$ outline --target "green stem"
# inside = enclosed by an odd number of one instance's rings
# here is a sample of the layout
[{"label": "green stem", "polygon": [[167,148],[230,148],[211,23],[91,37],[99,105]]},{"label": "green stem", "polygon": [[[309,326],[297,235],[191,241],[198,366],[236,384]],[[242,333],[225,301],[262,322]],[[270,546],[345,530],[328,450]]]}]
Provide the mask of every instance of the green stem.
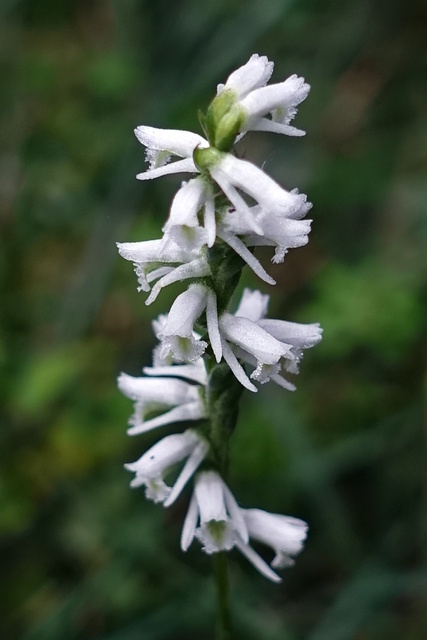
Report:
[{"label": "green stem", "polygon": [[[226,481],[228,473],[229,457],[229,443],[237,422],[239,400],[243,389],[242,385],[238,382],[225,362],[211,366],[209,373],[209,379],[206,399],[208,404],[210,421],[209,438],[212,451],[212,464]],[[212,273],[212,284],[216,294],[219,314],[227,308],[234,290],[238,283],[243,265],[241,258],[225,244],[213,247],[208,253],[208,258]],[[213,555],[213,564],[217,595],[218,612],[216,640],[231,640],[232,635],[229,597],[230,593],[226,552],[220,552]]]},{"label": "green stem", "polygon": [[216,582],[217,596],[218,611],[216,637],[217,640],[231,640],[232,635],[229,596],[229,585],[227,561],[227,556],[226,552],[221,552],[213,555],[213,561],[215,581]]},{"label": "green stem", "polygon": [[239,401],[243,390],[242,386],[236,379],[225,362],[213,367],[210,373],[208,388],[208,401],[210,420],[210,430],[209,437],[212,448],[216,466],[222,476],[226,481],[228,472],[229,443],[237,422]]},{"label": "green stem", "polygon": [[[229,455],[229,444],[230,438],[236,426],[239,400],[243,389],[225,363],[214,366],[210,373],[208,392],[208,397],[210,417],[210,439],[216,466],[223,478],[227,478]],[[229,595],[229,584],[226,552],[220,552],[213,555],[213,562],[218,604],[217,640],[231,640],[231,625]]]}]

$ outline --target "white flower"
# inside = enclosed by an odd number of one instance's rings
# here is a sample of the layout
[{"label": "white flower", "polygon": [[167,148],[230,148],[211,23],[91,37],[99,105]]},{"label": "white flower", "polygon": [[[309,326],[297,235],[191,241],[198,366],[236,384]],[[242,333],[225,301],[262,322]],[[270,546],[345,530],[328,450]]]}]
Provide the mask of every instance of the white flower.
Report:
[{"label": "white flower", "polygon": [[170,241],[165,247],[162,239],[138,242],[117,243],[118,251],[123,258],[133,262],[139,285],[138,291],[150,291],[151,282],[157,281],[146,301],[147,306],[155,301],[162,288],[179,281],[192,278],[204,277],[210,274],[210,268],[203,252],[191,250],[187,247],[182,247]]},{"label": "white flower", "polygon": [[[173,199],[168,220],[162,229],[164,235],[162,246],[166,248],[171,241],[173,247],[177,245],[188,251],[197,251],[204,243],[211,247],[214,243],[216,234],[215,227],[215,206],[212,188],[208,181],[200,176],[183,184]],[[204,228],[199,226],[198,214],[203,207]]]},{"label": "white flower", "polygon": [[[273,514],[257,509],[241,510],[250,538],[272,547],[276,555],[271,564],[272,567],[279,569],[291,566],[295,563],[293,557],[302,551],[304,542],[307,536],[308,527],[307,523],[299,519],[288,516]],[[275,582],[280,582],[281,578],[273,571],[248,543],[238,540],[235,545],[264,576]]]},{"label": "white flower", "polygon": [[[246,219],[234,210],[229,208],[222,214],[217,233],[219,237],[232,247],[262,279],[266,281],[264,268],[247,247],[266,246],[275,246],[275,254],[271,261],[275,263],[283,262],[285,256],[289,248],[303,247],[308,241],[308,235],[311,225],[311,220],[298,220],[267,213],[258,205],[250,208],[253,218],[257,225],[259,232],[255,232],[247,223]],[[306,211],[310,209],[312,203],[305,203]]]},{"label": "white flower", "polygon": [[202,471],[195,477],[195,486],[183,527],[181,539],[181,546],[184,552],[189,548],[195,536],[199,539],[205,552],[210,554],[231,549],[238,542],[248,543],[248,532],[242,513],[229,489],[217,472],[213,471]]},{"label": "white flower", "polygon": [[[307,242],[307,234],[310,228],[310,222],[298,222],[311,207],[304,194],[300,194],[295,190],[288,192],[260,169],[249,162],[236,158],[230,154],[222,153],[210,168],[210,174],[220,187],[231,203],[234,210],[229,209],[223,217],[217,231],[217,235],[234,249],[261,279],[270,284],[275,284],[274,279],[269,276],[247,246],[266,245],[278,246],[281,255],[288,247],[301,246]],[[237,190],[241,190],[257,202],[259,206],[250,207]],[[247,237],[240,239],[239,235]]]},{"label": "white flower", "polygon": [[160,354],[161,358],[166,358],[170,352],[175,362],[195,362],[205,351],[207,343],[194,334],[194,323],[201,314],[206,310],[207,329],[211,345],[218,363],[222,358],[221,342],[219,334],[216,297],[213,291],[209,288],[200,284],[192,284],[186,291],[178,296],[172,306],[165,322],[158,332],[158,336],[162,343]]},{"label": "white flower", "polygon": [[[193,161],[192,154],[197,147],[202,148],[209,146],[207,141],[202,137],[195,133],[181,130],[160,129],[147,126],[140,126],[135,129],[135,134],[139,142],[147,148],[146,153],[146,158],[150,165],[148,170],[137,175],[137,179],[144,180],[156,178],[164,175],[184,172],[197,173],[199,172]],[[181,160],[168,164],[172,156],[176,156],[182,158]]]},{"label": "white flower", "polygon": [[[184,433],[168,435],[153,446],[134,463],[126,464],[125,468],[136,474],[131,483],[132,488],[144,485],[146,497],[156,502],[163,502],[165,507],[170,506],[177,498],[190,478],[195,472],[207,454],[209,446],[206,440],[194,430],[188,429]],[[172,488],[165,484],[164,478],[175,465],[187,458],[183,468]]]},{"label": "white flower", "polygon": [[303,324],[265,318],[267,311],[269,296],[263,295],[259,292],[245,289],[239,306],[234,315],[224,312],[219,319],[219,326],[224,358],[241,384],[253,392],[257,389],[251,382],[238,359],[255,367],[250,378],[262,384],[271,380],[280,386],[292,392],[296,387],[280,374],[282,364],[288,373],[298,373],[298,366],[303,354],[303,349],[310,348],[319,342],[322,336],[322,331],[318,323],[308,324]]},{"label": "white flower", "polygon": [[242,133],[250,130],[267,131],[295,136],[303,136],[305,132],[289,125],[290,121],[294,118],[297,112],[297,107],[307,96],[311,87],[301,78],[294,74],[283,82],[265,86],[272,75],[274,65],[265,57],[254,54],[247,63],[232,73],[225,84],[219,85],[217,93],[220,95],[226,92],[234,98],[230,112],[242,121],[241,129]]},{"label": "white flower", "polygon": [[[134,414],[128,422],[131,426],[128,430],[128,435],[134,435],[146,432],[159,427],[181,421],[202,419],[206,417],[206,408],[201,393],[201,387],[179,379],[162,377],[163,378],[153,378],[135,377],[122,373],[118,379],[118,387],[125,396],[135,401],[135,407]],[[145,416],[154,411],[162,414],[145,421]]]},{"label": "white flower", "polygon": [[[256,324],[281,342],[291,346],[290,353],[284,365],[285,370],[290,373],[295,374],[299,374],[299,364],[303,356],[303,350],[314,346],[320,342],[322,338],[322,330],[319,323],[303,324],[268,318],[260,319]],[[262,372],[257,379],[261,382],[267,382],[270,378],[281,386],[290,390],[294,390],[295,386],[277,374],[270,375],[265,377],[266,372]],[[254,372],[251,377],[256,377]]]},{"label": "white flower", "polygon": [[220,153],[216,162],[211,165],[210,172],[212,177],[219,185],[237,211],[251,214],[250,209],[237,191],[238,188],[253,198],[266,213],[296,219],[303,217],[307,211],[306,202],[306,195],[287,191],[255,165],[247,161],[239,159],[229,153]]},{"label": "white flower", "polygon": [[253,90],[263,86],[267,83],[271,76],[274,68],[274,63],[269,61],[266,56],[260,56],[257,54],[253,54],[247,63],[230,74],[225,84],[218,85],[217,90],[218,95],[224,91],[231,91],[235,93],[237,98],[241,100]]},{"label": "white flower", "polygon": [[219,326],[221,338],[223,356],[232,371],[241,384],[249,390],[256,392],[257,388],[251,383],[242,366],[238,361],[237,357],[251,364],[256,364],[256,371],[250,376],[262,382],[268,373],[270,377],[277,375],[280,368],[280,360],[285,357],[291,357],[291,347],[281,342],[255,323],[247,318],[233,315],[225,311],[219,318]]},{"label": "white flower", "polygon": [[[284,82],[258,88],[248,94],[239,104],[246,114],[246,118],[242,127],[242,131],[257,130],[285,134],[292,136],[302,136],[306,133],[288,124],[294,118],[297,112],[297,107],[307,96],[310,90],[310,85],[306,84],[304,79],[294,74]],[[269,113],[271,119],[265,117]]]}]

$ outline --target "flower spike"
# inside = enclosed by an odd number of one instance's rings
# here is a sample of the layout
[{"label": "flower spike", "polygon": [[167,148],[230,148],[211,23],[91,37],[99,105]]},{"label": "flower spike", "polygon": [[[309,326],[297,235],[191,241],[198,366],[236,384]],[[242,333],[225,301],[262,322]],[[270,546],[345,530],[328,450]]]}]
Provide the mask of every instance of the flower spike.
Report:
[{"label": "flower spike", "polygon": [[[133,475],[131,487],[144,487],[146,497],[169,508],[191,482],[193,487],[182,529],[181,548],[186,552],[196,537],[205,553],[210,555],[238,549],[263,576],[276,583],[282,581],[276,570],[292,565],[304,544],[309,526],[302,520],[257,509],[241,509],[222,475],[229,465],[229,440],[236,426],[238,401],[244,388],[254,393],[269,380],[289,391],[296,390],[286,374],[297,374],[304,351],[318,344],[323,334],[318,323],[305,324],[267,318],[269,295],[245,288],[234,314],[230,306],[244,265],[268,286],[276,283],[255,254],[256,247],[272,247],[271,261],[280,265],[289,250],[307,245],[312,221],[305,218],[313,205],[296,189],[287,190],[255,164],[237,157],[233,146],[249,131],[264,131],[300,137],[305,133],[290,124],[311,89],[304,79],[294,74],[282,82],[269,84],[274,65],[267,57],[254,54],[220,85],[205,114],[198,114],[206,138],[190,131],[139,126],[135,130],[136,139],[144,146],[147,168],[136,176],[143,181],[174,174],[189,174],[175,193],[159,239],[117,243],[119,254],[134,265],[139,291],[147,292],[146,306],[154,302],[163,288],[185,280],[186,290],[177,293],[168,313],[159,315],[151,324],[159,343],[153,349],[152,366],[143,368],[143,376],[118,375],[118,389],[135,404],[129,423],[128,435],[140,435],[167,425],[169,433],[150,446],[136,461],[124,465]],[[271,548],[276,555],[269,565],[251,545],[253,541]]]}]

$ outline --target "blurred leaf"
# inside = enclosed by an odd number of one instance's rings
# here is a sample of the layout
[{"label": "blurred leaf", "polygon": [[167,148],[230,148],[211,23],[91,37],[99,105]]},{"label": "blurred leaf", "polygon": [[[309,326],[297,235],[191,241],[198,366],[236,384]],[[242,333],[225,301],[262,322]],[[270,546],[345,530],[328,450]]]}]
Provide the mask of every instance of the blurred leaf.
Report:
[{"label": "blurred leaf", "polygon": [[355,267],[351,267],[336,263],[328,266],[317,276],[314,286],[317,293],[315,302],[305,308],[303,316],[310,319],[315,318],[319,320],[324,330],[324,337],[321,347],[322,353],[331,357],[345,357],[358,348],[368,348],[380,354],[383,359],[396,360],[417,336],[423,322],[423,310],[419,294],[419,283],[410,275],[397,271],[387,265],[372,261],[368,261]]}]

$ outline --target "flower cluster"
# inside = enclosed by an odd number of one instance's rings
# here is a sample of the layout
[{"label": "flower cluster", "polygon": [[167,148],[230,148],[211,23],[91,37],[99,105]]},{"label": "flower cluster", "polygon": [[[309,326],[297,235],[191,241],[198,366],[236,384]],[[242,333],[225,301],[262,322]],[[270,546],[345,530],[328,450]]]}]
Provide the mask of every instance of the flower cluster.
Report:
[{"label": "flower cluster", "polygon": [[[200,119],[206,138],[188,131],[164,130],[141,125],[135,130],[136,137],[145,148],[149,168],[136,177],[142,181],[174,173],[192,174],[174,196],[161,239],[117,244],[120,255],[134,264],[139,290],[149,293],[145,304],[151,304],[166,285],[187,280],[188,288],[177,296],[168,313],[159,317],[153,324],[159,343],[153,352],[153,366],[144,369],[144,378],[121,374],[118,380],[119,390],[136,403],[128,433],[134,436],[166,425],[191,422],[192,427],[164,437],[126,469],[135,474],[131,487],[145,486],[146,497],[170,507],[194,475],[194,489],[182,531],[181,546],[185,552],[196,536],[207,554],[238,548],[266,578],[276,581],[281,579],[273,569],[290,565],[303,546],[307,531],[307,524],[299,519],[239,507],[223,478],[225,464],[214,437],[214,423],[227,413],[226,396],[230,404],[230,396],[217,388],[217,370],[225,368],[238,381],[234,384],[256,393],[258,385],[271,381],[288,390],[296,389],[286,375],[296,373],[304,350],[317,344],[322,339],[319,324],[301,324],[266,318],[269,296],[245,289],[236,311],[230,312],[230,301],[245,262],[259,278],[269,284],[276,284],[253,253],[258,245],[274,247],[272,262],[281,263],[289,249],[307,244],[311,221],[303,218],[312,206],[297,189],[285,190],[261,169],[234,154],[234,145],[249,131],[267,131],[300,137],[304,132],[290,125],[299,105],[308,95],[309,87],[301,77],[292,76],[282,83],[267,85],[273,70],[273,63],[263,56],[253,55],[246,64],[232,73]],[[251,539],[269,545],[276,553],[270,567],[248,543]],[[229,439],[234,425],[223,429],[225,439]],[[165,481],[173,474],[174,481],[170,487]]]}]

